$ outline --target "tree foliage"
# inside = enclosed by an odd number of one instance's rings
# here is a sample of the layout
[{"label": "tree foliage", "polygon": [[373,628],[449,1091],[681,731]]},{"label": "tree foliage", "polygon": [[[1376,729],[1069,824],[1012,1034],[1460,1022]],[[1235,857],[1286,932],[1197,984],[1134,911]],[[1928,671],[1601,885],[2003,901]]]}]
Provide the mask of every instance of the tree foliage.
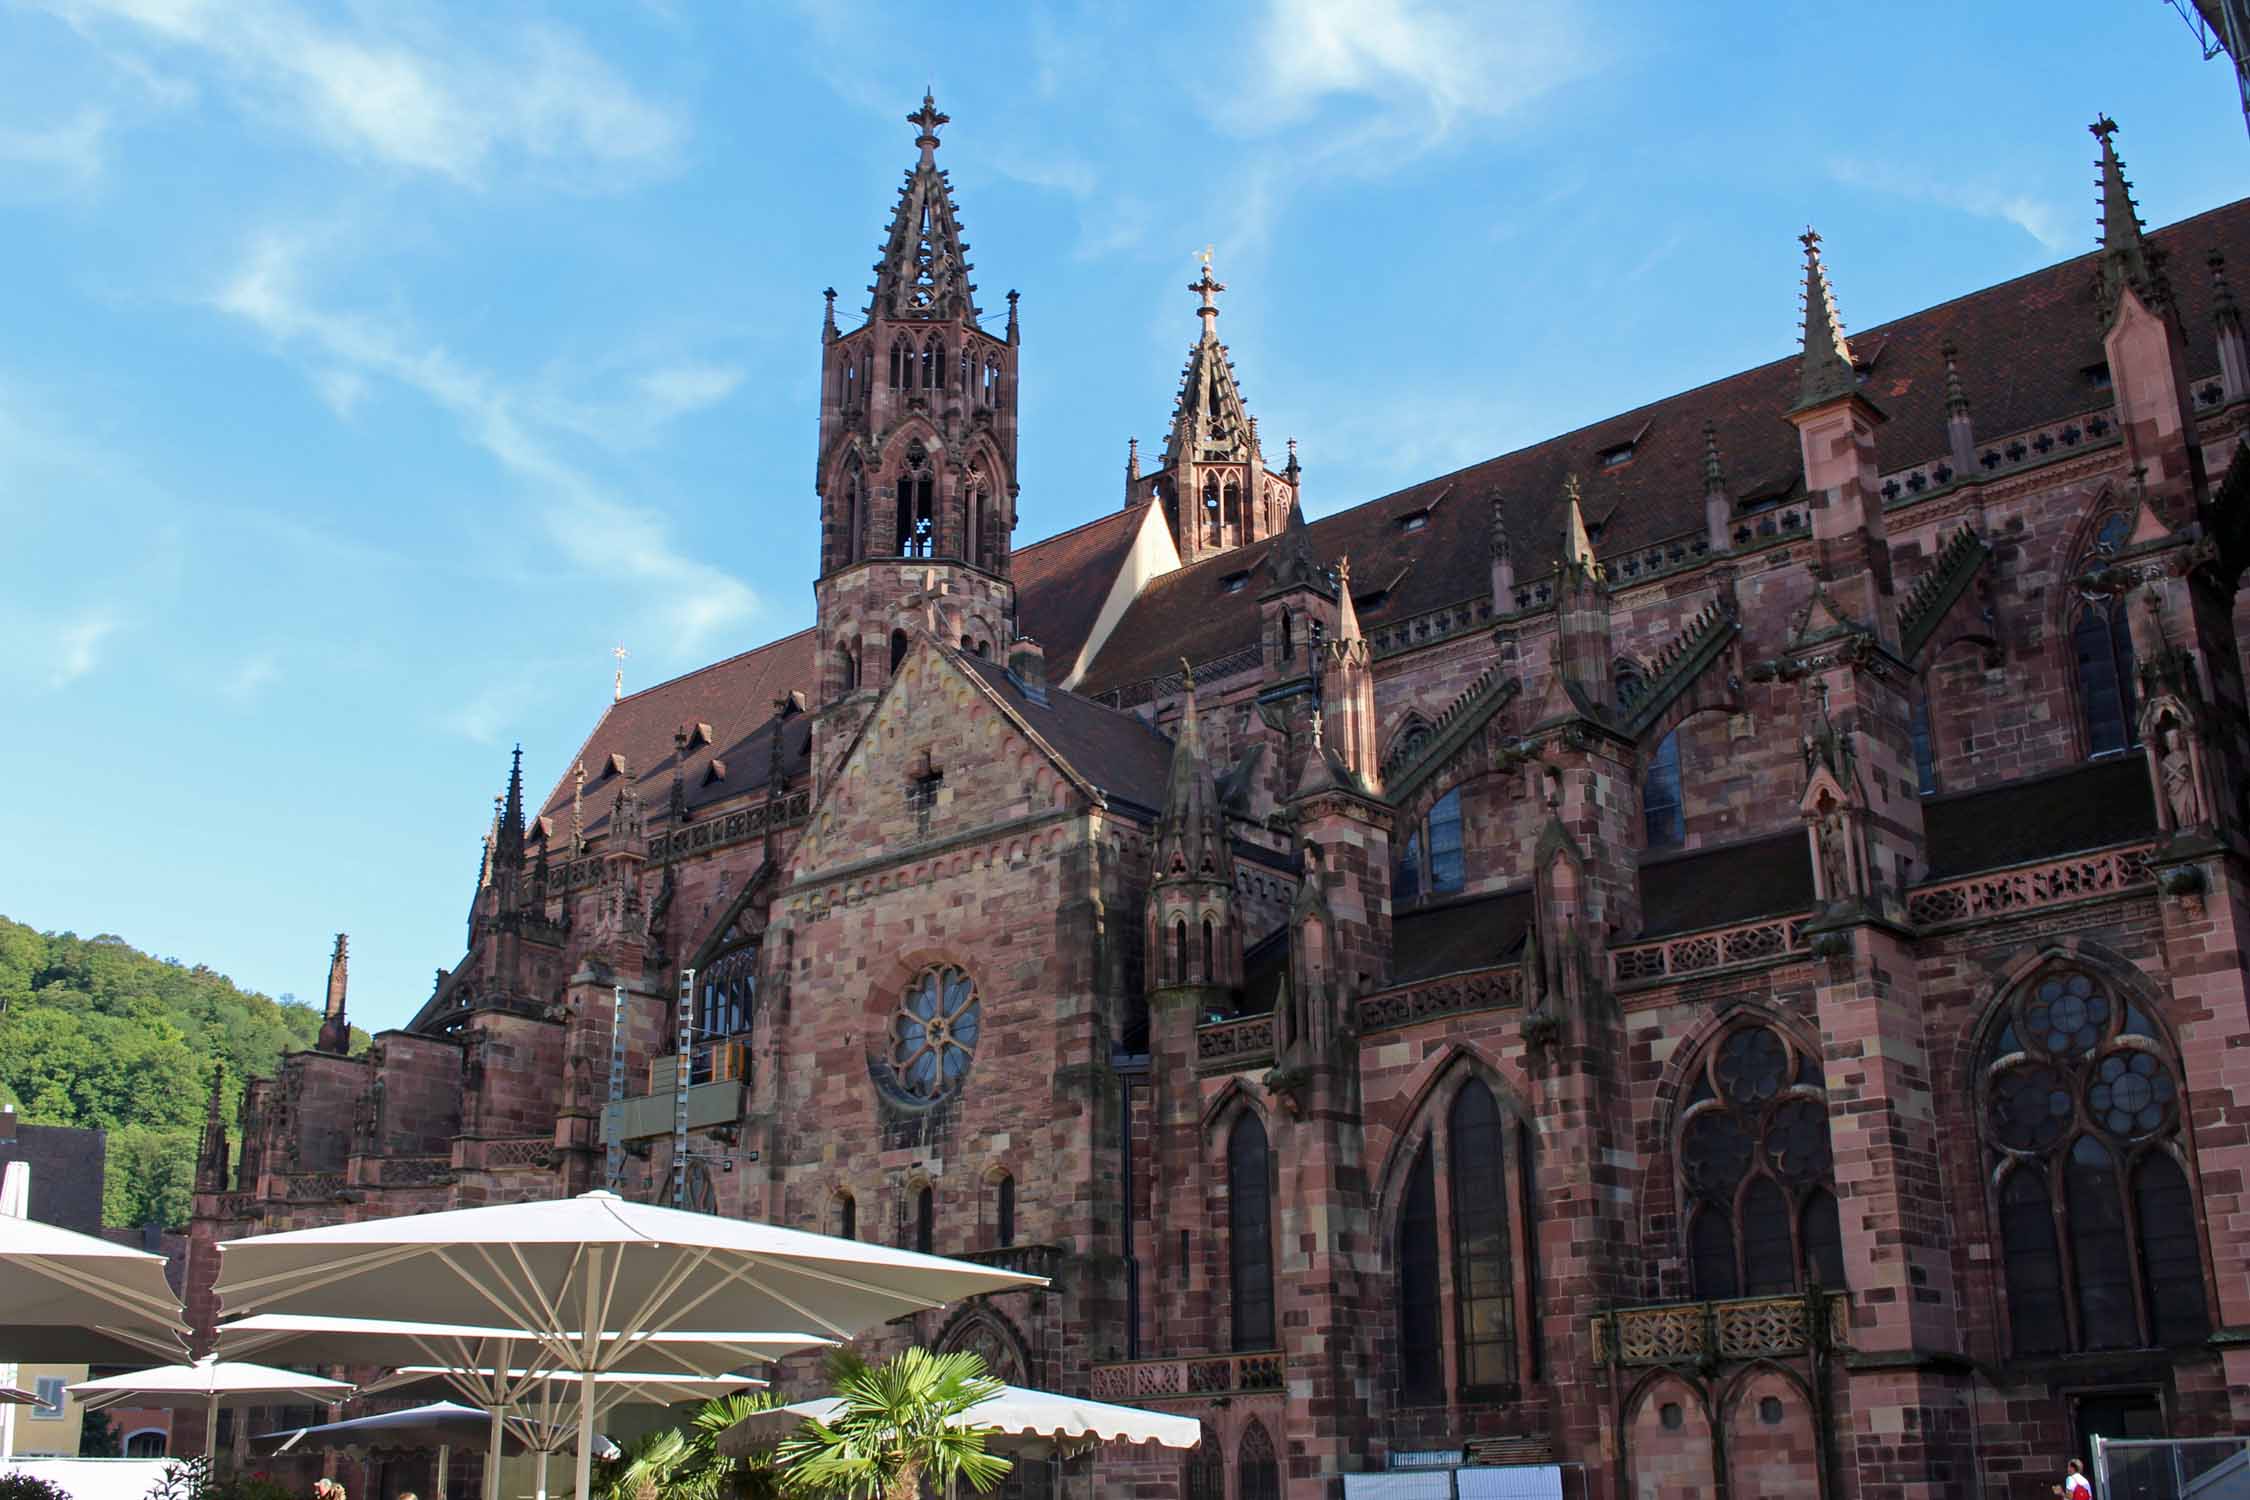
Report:
[{"label": "tree foliage", "polygon": [[[44,933],[0,917],[0,1099],[15,1104],[26,1122],[108,1130],[104,1218],[111,1225],[184,1224],[191,1208],[193,1166],[214,1063],[225,1064],[225,1117],[232,1123],[245,1078],[272,1075],[282,1052],[312,1047],[321,1020],[317,1009],[241,990],[221,973],[140,952],[118,937]],[[354,1031],[355,1051],[366,1040]]]},{"label": "tree foliage", "polygon": [[842,1362],[836,1370],[836,1394],[843,1404],[832,1422],[808,1421],[797,1434],[784,1438],[777,1449],[783,1490],[798,1495],[917,1500],[925,1479],[942,1495],[959,1479],[978,1492],[990,1491],[1011,1468],[1009,1461],[985,1450],[986,1430],[959,1421],[974,1406],[1000,1393],[1003,1384],[987,1375],[981,1357],[968,1350],[935,1355],[917,1346],[875,1365]]}]

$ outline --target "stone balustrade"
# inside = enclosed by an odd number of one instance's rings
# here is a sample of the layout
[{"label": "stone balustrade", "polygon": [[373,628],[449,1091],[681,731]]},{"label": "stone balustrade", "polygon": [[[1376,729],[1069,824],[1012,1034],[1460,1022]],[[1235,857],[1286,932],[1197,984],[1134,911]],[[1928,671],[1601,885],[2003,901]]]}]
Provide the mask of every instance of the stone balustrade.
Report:
[{"label": "stone balustrade", "polygon": [[2154,883],[2149,861],[2155,845],[2144,843],[1981,874],[1920,887],[1909,893],[1907,914],[1917,926],[1935,926],[2114,894]]},{"label": "stone balustrade", "polygon": [[1093,1366],[1093,1396],[1095,1400],[1135,1403],[1264,1392],[1281,1392],[1285,1386],[1285,1357],[1279,1350],[1221,1355],[1133,1361]]},{"label": "stone balustrade", "polygon": [[1611,958],[1615,981],[1621,985],[1670,978],[1739,964],[1808,953],[1805,931],[1809,916],[1800,914],[1690,933],[1612,949]]},{"label": "stone balustrade", "polygon": [[1627,1365],[1690,1364],[1789,1356],[1848,1344],[1850,1307],[1847,1293],[1808,1293],[1620,1308],[1594,1317],[1591,1329],[1594,1361]]},{"label": "stone balustrade", "polygon": [[1274,1057],[1273,1017],[1267,1013],[1205,1024],[1197,1028],[1197,1071],[1203,1073],[1233,1072],[1272,1062]]}]

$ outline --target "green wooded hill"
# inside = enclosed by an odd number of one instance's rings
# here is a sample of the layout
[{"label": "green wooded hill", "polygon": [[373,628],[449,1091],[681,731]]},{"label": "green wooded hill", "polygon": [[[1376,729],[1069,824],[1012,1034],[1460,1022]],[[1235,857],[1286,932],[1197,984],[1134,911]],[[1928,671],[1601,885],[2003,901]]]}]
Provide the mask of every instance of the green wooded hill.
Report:
[{"label": "green wooded hill", "polygon": [[[0,1101],[12,1103],[26,1122],[107,1129],[104,1217],[110,1226],[185,1225],[191,1211],[194,1165],[214,1062],[225,1064],[225,1111],[231,1127],[245,1078],[272,1075],[282,1052],[312,1047],[321,1017],[316,1007],[244,991],[219,972],[143,953],[117,936],[44,933],[0,917]],[[353,1051],[362,1050],[368,1038],[354,1029]]]}]

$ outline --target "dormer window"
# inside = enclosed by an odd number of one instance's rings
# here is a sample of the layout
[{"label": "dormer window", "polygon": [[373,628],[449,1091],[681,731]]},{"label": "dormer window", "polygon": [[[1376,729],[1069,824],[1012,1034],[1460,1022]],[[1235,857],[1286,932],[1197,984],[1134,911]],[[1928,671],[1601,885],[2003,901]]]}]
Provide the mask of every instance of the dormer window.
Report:
[{"label": "dormer window", "polygon": [[622,753],[613,753],[609,756],[604,772],[604,778],[624,774],[627,769],[627,759]]},{"label": "dormer window", "polygon": [[1429,512],[1426,508],[1410,512],[1400,517],[1397,522],[1398,529],[1403,532],[1416,532],[1425,528],[1429,519]]},{"label": "dormer window", "polygon": [[1631,461],[1635,455],[1636,444],[1630,440],[1601,450],[1597,455],[1597,466],[1603,470],[1618,468]]},{"label": "dormer window", "polygon": [[727,775],[726,763],[721,758],[713,757],[708,763],[703,779],[703,785],[724,781]]},{"label": "dormer window", "polygon": [[712,744],[716,740],[713,726],[706,722],[698,722],[693,727],[688,738],[688,748],[693,749]]},{"label": "dormer window", "polygon": [[1249,570],[1240,570],[1222,576],[1218,583],[1221,593],[1234,593],[1242,591],[1247,585],[1250,575]]},{"label": "dormer window", "polygon": [[2101,391],[2111,390],[2113,383],[2110,368],[2106,361],[2100,361],[2082,368],[2081,375],[2088,388]]}]

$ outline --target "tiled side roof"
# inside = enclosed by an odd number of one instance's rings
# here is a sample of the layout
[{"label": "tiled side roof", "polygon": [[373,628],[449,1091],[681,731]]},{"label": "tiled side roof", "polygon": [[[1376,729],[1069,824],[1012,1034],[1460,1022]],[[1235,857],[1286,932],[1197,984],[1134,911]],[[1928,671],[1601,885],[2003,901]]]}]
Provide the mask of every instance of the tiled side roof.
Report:
[{"label": "tiled side roof", "polygon": [[[681,725],[710,724],[714,741],[691,748],[686,761],[686,788],[690,810],[764,786],[769,762],[772,701],[793,690],[811,695],[815,689],[815,632],[806,630],[642,690],[610,705],[536,814],[549,819],[557,842],[569,838],[573,767],[582,760],[587,770],[585,821],[589,836],[605,827],[618,784],[606,770],[612,755],[622,754],[652,811],[668,797],[675,753],[673,733]],[[1140,510],[1114,512],[1014,553],[1019,629],[1041,643],[1050,662],[1073,660],[1083,645],[1110,585],[1133,541]],[[798,717],[784,734],[784,770],[791,778],[804,774],[809,764],[809,725]],[[714,757],[725,765],[725,778],[711,781],[707,774]]]},{"label": "tiled side roof", "polygon": [[2146,759],[2137,751],[2048,775],[2023,779],[1979,791],[1930,800],[1924,805],[1930,880],[2068,855],[2155,835],[2158,827]]},{"label": "tiled side roof", "polygon": [[1070,767],[1103,792],[1154,814],[1163,807],[1173,742],[1139,717],[1050,686],[1042,703],[1024,694],[1004,665],[953,650],[953,656],[996,692]]},{"label": "tiled side roof", "polygon": [[1017,627],[1020,634],[1040,643],[1050,670],[1061,676],[1078,657],[1135,539],[1142,516],[1142,505],[1109,513],[1013,554],[1013,576],[1017,590]]},{"label": "tiled side roof", "polygon": [[1442,975],[1494,965],[1516,956],[1531,918],[1532,894],[1527,887],[1401,912],[1393,918],[1392,985],[1403,985]]},{"label": "tiled side roof", "polygon": [[[1312,555],[1323,562],[1348,553],[1368,629],[1488,593],[1490,495],[1501,496],[1519,580],[1535,579],[1551,567],[1561,530],[1561,495],[1566,475],[1578,474],[1597,553],[1611,559],[1674,537],[1700,537],[1703,527],[1702,424],[1714,423],[1729,492],[1737,502],[1802,490],[1798,439],[1783,415],[1797,400],[1798,356],[1788,357],[1311,522]],[[1944,458],[1947,448],[1943,345],[1953,341],[1977,433],[1987,442],[2105,407],[2111,399],[2086,373],[2102,361],[2091,253],[1852,336],[1867,391],[1891,418],[1878,432],[1879,462],[1887,470]],[[1182,655],[1200,665],[1255,642],[1267,541],[1207,559],[1152,582],[1127,613],[1079,686],[1095,695],[1173,669]],[[2250,200],[2243,200],[2158,231],[2153,237],[2171,253],[2192,379],[2217,370],[2208,280],[2198,268],[2213,247],[2237,265],[2250,261]],[[1605,470],[1599,455],[1629,442],[1633,457]],[[1230,594],[1221,580],[1249,569],[1250,585]],[[1402,531],[1400,521],[1426,510],[1424,526]],[[1847,268],[1853,251],[1831,246]]]},{"label": "tiled side roof", "polygon": [[1759,917],[1806,911],[1815,903],[1808,839],[1801,828],[1710,850],[1702,850],[1643,864],[1640,873],[1644,935],[1661,935],[1749,921]]},{"label": "tiled side roof", "polygon": [[[585,814],[589,836],[605,827],[619,786],[609,768],[611,756],[621,754],[651,810],[661,810],[668,796],[675,758],[674,732],[681,726],[710,725],[712,740],[691,747],[685,761],[685,789],[690,810],[764,786],[769,769],[773,700],[792,691],[809,691],[814,685],[814,632],[807,630],[638,692],[610,705],[539,811],[550,821],[557,846],[569,838],[574,766],[586,767]],[[809,724],[801,714],[784,727],[784,774],[802,776],[808,767]],[[725,766],[723,779],[709,776],[714,758]]]}]

